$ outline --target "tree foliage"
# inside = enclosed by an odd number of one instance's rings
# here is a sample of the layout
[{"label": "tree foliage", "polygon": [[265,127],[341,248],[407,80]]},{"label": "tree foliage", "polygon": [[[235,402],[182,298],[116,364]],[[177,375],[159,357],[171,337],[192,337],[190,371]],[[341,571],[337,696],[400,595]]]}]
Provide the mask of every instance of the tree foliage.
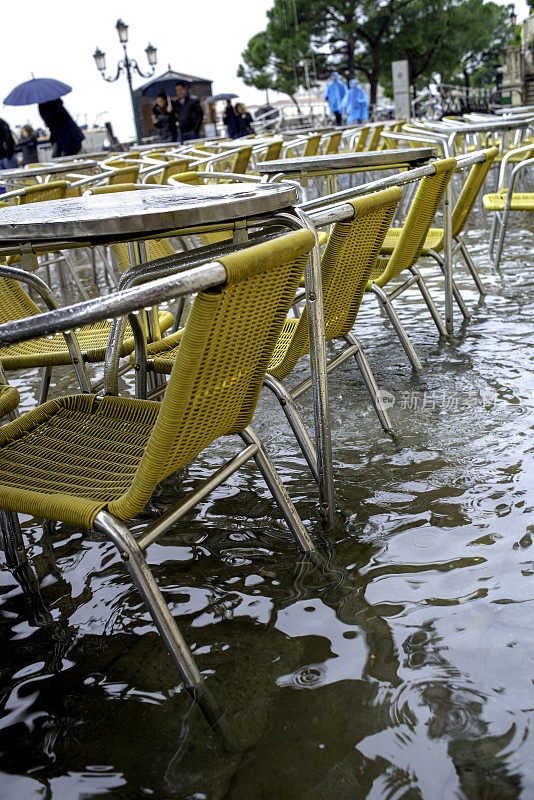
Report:
[{"label": "tree foliage", "polygon": [[[438,74],[445,83],[461,80],[468,86],[479,81],[486,81],[493,73],[492,66],[498,62],[500,49],[511,41],[514,34],[509,22],[511,8],[482,0],[294,0],[275,0],[268,14],[268,23],[265,31],[252,37],[242,55],[244,63],[239,67],[238,75],[249,85],[282,91],[293,97],[298,87],[304,83],[304,62],[313,63],[318,77],[325,78],[330,70],[337,69],[347,81],[357,76],[370,84],[371,103],[375,103],[379,81],[387,87],[391,85],[391,61],[407,58],[409,63],[410,81],[414,87],[427,83]],[[297,12],[298,30],[295,25],[294,8]]]}]

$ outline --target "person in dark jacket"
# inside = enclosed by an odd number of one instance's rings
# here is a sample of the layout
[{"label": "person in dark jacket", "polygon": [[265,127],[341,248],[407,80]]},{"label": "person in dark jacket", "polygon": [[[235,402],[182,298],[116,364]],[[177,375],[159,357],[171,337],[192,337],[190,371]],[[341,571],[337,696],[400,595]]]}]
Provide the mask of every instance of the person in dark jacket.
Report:
[{"label": "person in dark jacket", "polygon": [[29,125],[24,125],[21,130],[21,135],[15,147],[15,152],[22,152],[22,162],[25,166],[27,164],[38,163],[39,159],[38,156],[37,147],[38,141],[34,129]]},{"label": "person in dark jacket", "polygon": [[19,166],[17,160],[14,156],[15,144],[11,130],[7,122],[0,118],[0,169],[7,169]]},{"label": "person in dark jacket", "polygon": [[175,116],[173,112],[168,110],[169,101],[166,92],[162,91],[157,95],[156,102],[152,110],[152,124],[158,129],[160,142],[176,142],[177,134]]},{"label": "person in dark jacket", "polygon": [[199,138],[204,114],[201,104],[197,97],[189,95],[187,88],[183,83],[177,82],[175,86],[176,94],[176,100],[173,100],[169,107],[169,111],[173,112],[175,120],[179,127],[179,139],[180,143],[190,140]]},{"label": "person in dark jacket", "polygon": [[237,103],[235,107],[237,122],[237,136],[242,137],[250,135],[255,133],[252,124],[253,119],[251,115],[243,104]]},{"label": "person in dark jacket", "polygon": [[223,123],[225,124],[229,138],[234,139],[239,136],[238,129],[238,123],[236,114],[234,109],[230,100],[227,100],[227,104],[223,116]]},{"label": "person in dark jacket", "polygon": [[64,106],[62,100],[58,99],[39,104],[39,112],[50,132],[50,140],[53,145],[53,149],[52,156],[55,158],[61,156],[69,156],[74,155],[80,152],[84,135]]}]

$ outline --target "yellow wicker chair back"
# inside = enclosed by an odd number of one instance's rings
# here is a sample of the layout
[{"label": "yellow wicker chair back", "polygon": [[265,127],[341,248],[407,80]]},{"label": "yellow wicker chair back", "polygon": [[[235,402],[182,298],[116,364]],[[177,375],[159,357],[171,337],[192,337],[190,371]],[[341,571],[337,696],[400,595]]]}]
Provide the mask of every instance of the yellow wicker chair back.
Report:
[{"label": "yellow wicker chair back", "polygon": [[190,461],[216,438],[241,431],[251,422],[267,366],[299,283],[309,253],[315,241],[310,231],[298,231],[271,242],[258,245],[220,259],[227,271],[226,285],[216,291],[200,292],[193,302],[157,419],[131,485],[123,495],[109,504],[109,511],[124,521],[139,512],[150,498],[157,484],[177,469]]},{"label": "yellow wicker chair back", "polygon": [[377,149],[383,129],[384,129],[384,125],[379,125],[374,128],[370,139],[366,149],[369,151],[373,151]]},{"label": "yellow wicker chair back", "polygon": [[139,164],[133,164],[131,165],[116,169],[113,174],[108,177],[107,181],[107,185],[112,185],[128,183],[137,183],[139,172]]},{"label": "yellow wicker chair back", "polygon": [[421,181],[397,242],[389,259],[379,258],[376,267],[371,274],[372,282],[382,287],[404,270],[414,265],[421,254],[425,241],[457,162],[454,158],[450,158],[434,162],[436,170],[434,175],[424,177]]},{"label": "yellow wicker chair back", "polygon": [[[453,238],[458,236],[463,230],[478,196],[482,188],[488,173],[499,151],[496,146],[485,151],[486,157],[485,162],[474,164],[469,173],[453,210],[452,217],[452,234]],[[438,252],[444,248],[443,234],[440,241],[432,244],[432,249]]]},{"label": "yellow wicker chair back", "polygon": [[[330,237],[321,262],[325,330],[326,340],[343,337],[352,330],[372,267],[376,262],[383,241],[403,192],[398,186],[350,201],[354,208],[354,217],[350,221],[336,223]],[[288,318],[267,371],[278,379],[283,379],[290,373],[301,356],[309,351],[307,307],[298,320]]]},{"label": "yellow wicker chair back", "polygon": [[186,172],[189,168],[189,164],[192,159],[174,159],[167,162],[160,173],[149,176],[146,182],[151,183],[164,185],[167,184],[168,178],[176,174]]},{"label": "yellow wicker chair back", "polygon": [[324,154],[327,155],[334,154],[338,153],[342,135],[341,131],[331,133],[324,147]]},{"label": "yellow wicker chair back", "polygon": [[306,143],[303,153],[303,157],[310,157],[316,155],[318,150],[321,138],[321,134],[311,134]]},{"label": "yellow wicker chair back", "polygon": [[23,204],[53,200],[66,198],[69,185],[67,181],[62,180],[47,183],[31,185],[26,187],[23,195],[19,197],[19,203]]},{"label": "yellow wicker chair back", "polygon": [[364,126],[361,130],[357,141],[354,150],[356,152],[361,152],[364,148],[370,129],[370,126]]},{"label": "yellow wicker chair back", "polygon": [[253,148],[252,146],[244,146],[234,155],[232,159],[230,172],[237,174],[244,174],[246,171],[249,163]]},{"label": "yellow wicker chair back", "polygon": [[283,140],[279,139],[274,141],[268,146],[263,158],[264,162],[278,159],[280,157],[283,144]]}]

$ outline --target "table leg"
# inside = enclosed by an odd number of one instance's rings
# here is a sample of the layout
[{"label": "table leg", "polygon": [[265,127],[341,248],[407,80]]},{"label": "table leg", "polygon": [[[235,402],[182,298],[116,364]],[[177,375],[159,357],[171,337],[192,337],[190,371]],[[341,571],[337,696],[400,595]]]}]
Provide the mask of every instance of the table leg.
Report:
[{"label": "table leg", "polygon": [[[310,356],[315,426],[315,433],[318,467],[320,507],[326,521],[329,525],[333,524],[336,504],[333,477],[333,472],[330,419],[327,380],[327,367],[320,258],[318,242],[316,242],[305,270],[305,279],[308,316],[308,329],[310,345]],[[297,210],[297,214],[305,225],[316,233],[313,224],[304,212]]]}]

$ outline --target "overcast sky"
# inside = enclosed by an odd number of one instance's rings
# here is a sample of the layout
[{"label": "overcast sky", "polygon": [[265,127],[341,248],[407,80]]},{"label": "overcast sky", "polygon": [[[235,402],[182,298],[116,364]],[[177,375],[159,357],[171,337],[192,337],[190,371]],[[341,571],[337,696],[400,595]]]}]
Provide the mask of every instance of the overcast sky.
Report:
[{"label": "overcast sky", "polygon": [[[133,124],[127,84],[124,75],[115,83],[105,83],[96,69],[92,55],[97,45],[106,52],[109,73],[115,74],[116,64],[122,53],[114,25],[120,16],[129,26],[129,56],[138,59],[141,69],[147,69],[145,50],[148,41],[158,48],[157,74],[166,70],[169,63],[174,70],[212,79],[214,92],[232,91],[240,94],[245,103],[261,102],[265,94],[245,86],[236,76],[241,54],[251,36],[265,28],[267,9],[272,6],[272,0],[201,0],[173,3],[168,0],[91,0],[81,3],[70,0],[27,0],[20,4],[3,0],[1,25],[3,67],[0,77],[0,98],[4,98],[15,85],[32,77],[55,77],[71,85],[74,89],[64,100],[66,107],[81,121],[93,122],[111,120],[119,139],[133,135]],[[1,114],[12,126],[29,122],[38,126],[40,119],[36,107],[3,107]],[[517,0],[515,7],[520,21],[528,14],[526,0]],[[134,88],[145,81],[135,77]],[[507,0],[496,0],[505,6]]]}]

